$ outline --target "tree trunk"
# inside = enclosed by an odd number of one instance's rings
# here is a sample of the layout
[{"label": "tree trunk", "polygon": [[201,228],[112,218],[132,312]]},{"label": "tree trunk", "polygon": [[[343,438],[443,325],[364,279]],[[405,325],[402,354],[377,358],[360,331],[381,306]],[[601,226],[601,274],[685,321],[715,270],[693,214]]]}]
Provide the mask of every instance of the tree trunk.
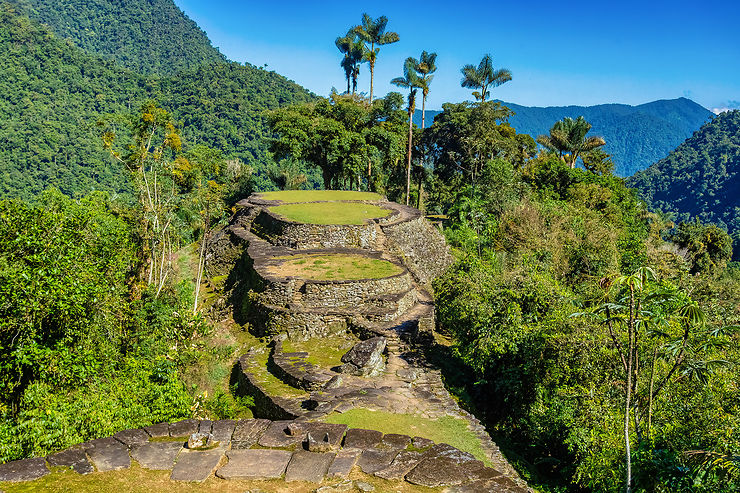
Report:
[{"label": "tree trunk", "polygon": [[406,199],[405,203],[408,207],[410,200],[410,185],[411,181],[410,177],[411,161],[412,144],[413,130],[413,111],[409,111],[409,126],[408,149],[408,154],[406,170]]},{"label": "tree trunk", "polygon": [[423,96],[422,101],[422,127],[421,125],[422,130],[425,129],[425,106],[426,96]]},{"label": "tree trunk", "polygon": [[[369,98],[371,107],[372,107],[373,97],[373,90],[374,72],[374,68],[375,60],[371,57],[369,66],[370,70],[370,74],[371,78],[370,83],[370,91]],[[373,56],[374,52],[374,43],[371,43],[371,56]]]}]

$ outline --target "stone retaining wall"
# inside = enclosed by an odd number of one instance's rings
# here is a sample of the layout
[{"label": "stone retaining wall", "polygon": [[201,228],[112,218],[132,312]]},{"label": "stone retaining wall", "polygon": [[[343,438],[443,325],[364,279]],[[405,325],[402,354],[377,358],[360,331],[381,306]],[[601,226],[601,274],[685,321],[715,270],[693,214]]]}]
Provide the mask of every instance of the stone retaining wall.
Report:
[{"label": "stone retaining wall", "polygon": [[426,284],[442,274],[454,261],[449,252],[449,248],[439,230],[435,228],[424,217],[418,217],[413,219],[386,226],[382,226],[382,230],[386,238],[386,248],[401,260],[418,279],[421,283]]},{"label": "stone retaining wall", "polygon": [[275,245],[301,250],[310,249],[333,248],[352,248],[369,249],[374,248],[377,243],[378,233],[375,222],[371,222],[359,225],[321,225],[298,223],[285,220],[264,209],[255,217],[251,230],[257,235]]},{"label": "stone retaining wall", "polygon": [[302,414],[293,400],[288,399],[277,396],[271,396],[260,384],[254,377],[250,369],[252,354],[248,353],[239,358],[238,369],[238,382],[239,390],[242,395],[250,395],[254,400],[254,413],[259,416],[270,419],[279,420],[294,419]]},{"label": "stone retaining wall", "polygon": [[[286,482],[299,481],[315,483],[323,491],[371,491],[369,484],[347,479],[354,470],[387,481],[387,491],[394,491],[399,481],[450,492],[465,493],[523,493],[528,491],[495,469],[488,467],[470,454],[446,444],[437,444],[425,438],[360,429],[350,429],[345,425],[297,421],[273,421],[262,419],[210,421],[189,419],[175,423],[161,423],[144,428],[122,431],[111,437],[94,440],[48,456],[0,464],[0,482],[22,482],[36,480],[50,473],[52,466],[68,467],[73,475],[129,469],[135,460],[144,469],[169,471],[171,481],[201,482],[214,477],[218,480],[256,480],[282,479]],[[219,446],[208,450],[190,450],[185,443],[189,435],[197,432],[211,434]],[[165,438],[182,438],[175,441],[161,441]]]}]

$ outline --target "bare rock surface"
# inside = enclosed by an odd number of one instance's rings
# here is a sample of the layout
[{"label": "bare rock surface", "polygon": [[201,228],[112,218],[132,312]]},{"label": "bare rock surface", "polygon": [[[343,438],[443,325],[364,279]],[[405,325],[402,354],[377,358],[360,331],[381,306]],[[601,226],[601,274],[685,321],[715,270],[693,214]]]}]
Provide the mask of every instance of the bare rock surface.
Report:
[{"label": "bare rock surface", "polygon": [[322,481],[335,457],[335,453],[318,453],[301,450],[294,453],[285,473],[285,481],[289,482],[294,481],[304,481],[318,483]]},{"label": "bare rock surface", "polygon": [[217,476],[224,479],[272,479],[281,477],[284,473],[292,456],[291,452],[283,450],[251,449],[253,450],[233,450],[226,453],[228,459],[228,463],[216,471]]},{"label": "bare rock surface", "polygon": [[223,452],[217,449],[205,451],[193,451],[183,450],[179,455],[170,477],[172,480],[179,481],[202,482],[211,475],[223,456]]},{"label": "bare rock surface", "polygon": [[169,423],[159,423],[157,424],[151,425],[144,428],[144,432],[145,431],[153,438],[157,438],[170,436],[169,433]]},{"label": "bare rock surface", "polygon": [[97,471],[101,472],[117,470],[129,468],[131,464],[131,460],[127,446],[116,440],[106,441],[106,439],[101,439],[92,441],[85,451],[93,463]]},{"label": "bare rock surface", "polygon": [[145,430],[141,429],[130,429],[128,430],[124,430],[117,433],[113,436],[120,441],[126,445],[130,448],[134,446],[142,444],[148,442],[150,436]]},{"label": "bare rock surface", "polygon": [[194,433],[198,432],[199,425],[199,421],[194,419],[186,419],[169,425],[169,432],[171,437],[187,437]]},{"label": "bare rock surface", "polygon": [[349,449],[343,449],[337,453],[327,472],[327,477],[332,477],[347,478],[355,465],[361,453],[361,450]]},{"label": "bare rock surface", "polygon": [[47,461],[50,466],[58,466],[69,467],[79,474],[87,474],[96,471],[82,448],[71,448],[54,454],[47,457]]},{"label": "bare rock surface", "polygon": [[344,441],[344,448],[352,448],[365,449],[377,446],[381,441],[384,433],[374,430],[354,428],[347,430]]},{"label": "bare rock surface", "polygon": [[237,449],[247,449],[256,444],[263,433],[271,424],[271,421],[264,419],[252,419],[248,420],[240,420],[235,426],[232,436],[232,448]]},{"label": "bare rock surface", "polygon": [[178,442],[150,442],[132,449],[131,454],[132,458],[138,462],[143,468],[153,470],[172,470],[177,456],[183,448],[182,443]]},{"label": "bare rock surface", "polygon": [[362,453],[357,463],[363,472],[367,474],[372,474],[389,466],[398,454],[399,452],[395,450],[365,449]]},{"label": "bare rock surface", "polygon": [[386,337],[375,337],[359,342],[341,357],[341,361],[345,364],[340,367],[341,373],[347,373],[358,376],[374,376],[380,374],[385,368],[385,363],[383,357],[383,352],[386,347]]},{"label": "bare rock surface", "polygon": [[420,461],[423,455],[423,453],[415,451],[401,451],[388,466],[375,472],[374,475],[388,480],[401,480],[405,478],[406,474],[412,470]]},{"label": "bare rock surface", "polygon": [[41,478],[50,472],[46,465],[46,461],[42,458],[33,458],[0,464],[0,481],[16,482],[29,481]]}]

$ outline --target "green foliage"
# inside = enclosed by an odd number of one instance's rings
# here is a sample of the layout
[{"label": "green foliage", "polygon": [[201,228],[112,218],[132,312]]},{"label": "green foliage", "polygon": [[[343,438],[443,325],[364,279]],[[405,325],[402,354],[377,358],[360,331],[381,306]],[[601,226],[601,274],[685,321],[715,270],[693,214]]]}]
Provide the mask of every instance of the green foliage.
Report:
[{"label": "green foliage", "polygon": [[271,160],[266,139],[269,135],[263,111],[295,102],[308,101],[313,96],[299,86],[274,73],[246,65],[222,62],[187,70],[174,77],[143,76],[96,57],[56,37],[46,29],[17,14],[13,7],[4,2],[0,6],[0,49],[3,53],[0,68],[4,76],[0,82],[0,89],[5,96],[0,104],[0,118],[4,122],[0,137],[5,143],[0,150],[0,170],[6,178],[0,185],[0,197],[17,197],[29,200],[49,186],[54,186],[70,196],[96,190],[105,190],[130,197],[133,192],[123,169],[115,165],[100,143],[96,122],[107,115],[126,113],[152,99],[169,111],[185,130],[182,137],[187,152],[189,143],[197,143],[221,150],[226,158],[254,170],[254,180],[241,181],[245,173],[237,173],[242,195],[255,187],[266,189],[273,188],[266,175],[266,169]]},{"label": "green foliage", "polygon": [[214,48],[204,32],[178,8],[172,0],[125,0],[121,1],[103,0],[67,0],[61,3],[51,0],[9,0],[25,15],[38,22],[49,26],[59,38],[71,40],[74,44],[89,52],[141,73],[171,74],[202,65],[225,61],[225,57]]},{"label": "green foliage", "polygon": [[703,224],[697,219],[691,222],[681,222],[669,238],[680,247],[685,249],[690,263],[690,273],[694,274],[701,273],[715,274],[723,270],[727,266],[727,262],[732,258],[732,239],[725,231],[712,224]]},{"label": "green foliage", "polygon": [[737,171],[740,167],[740,111],[734,110],[718,115],[663,159],[629,179],[629,184],[639,189],[642,196],[651,207],[674,214],[678,220],[697,218],[704,222],[717,224],[728,230],[731,236],[740,232],[740,196],[737,192],[738,188]]},{"label": "green foliage", "polygon": [[187,285],[167,287],[157,299],[147,290],[140,299],[130,297],[130,275],[138,269],[140,242],[129,211],[116,206],[105,193],[95,193],[76,201],[52,189],[39,196],[37,206],[14,200],[0,200],[0,328],[0,462],[47,453],[85,440],[111,434],[119,430],[190,416],[192,399],[178,374],[199,357],[190,341],[209,332],[203,320],[186,316],[193,301]]}]

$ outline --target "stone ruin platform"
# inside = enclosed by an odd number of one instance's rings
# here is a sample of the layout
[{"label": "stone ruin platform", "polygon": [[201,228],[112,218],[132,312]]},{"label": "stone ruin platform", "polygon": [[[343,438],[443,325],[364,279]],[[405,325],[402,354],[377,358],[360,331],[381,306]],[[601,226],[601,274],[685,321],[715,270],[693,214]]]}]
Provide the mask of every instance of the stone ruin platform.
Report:
[{"label": "stone ruin platform", "polygon": [[[428,487],[430,491],[515,493],[527,491],[502,473],[486,465],[469,454],[444,443],[438,444],[421,437],[381,433],[373,430],[351,429],[344,425],[295,421],[272,421],[264,419],[204,421],[190,419],[171,424],[162,423],[144,428],[122,431],[111,437],[86,442],[48,456],[21,460],[0,465],[0,486],[5,482],[27,482],[42,478],[51,472],[50,467],[66,467],[81,475],[102,473],[130,468],[134,462],[149,470],[170,471],[170,480],[180,482],[202,482],[207,479],[256,481],[278,479],[316,483],[316,492],[351,491],[367,491],[360,482],[349,479],[354,471],[386,480],[390,490],[400,481]],[[210,433],[217,442],[210,450],[188,450],[187,437],[195,432]]]}]

